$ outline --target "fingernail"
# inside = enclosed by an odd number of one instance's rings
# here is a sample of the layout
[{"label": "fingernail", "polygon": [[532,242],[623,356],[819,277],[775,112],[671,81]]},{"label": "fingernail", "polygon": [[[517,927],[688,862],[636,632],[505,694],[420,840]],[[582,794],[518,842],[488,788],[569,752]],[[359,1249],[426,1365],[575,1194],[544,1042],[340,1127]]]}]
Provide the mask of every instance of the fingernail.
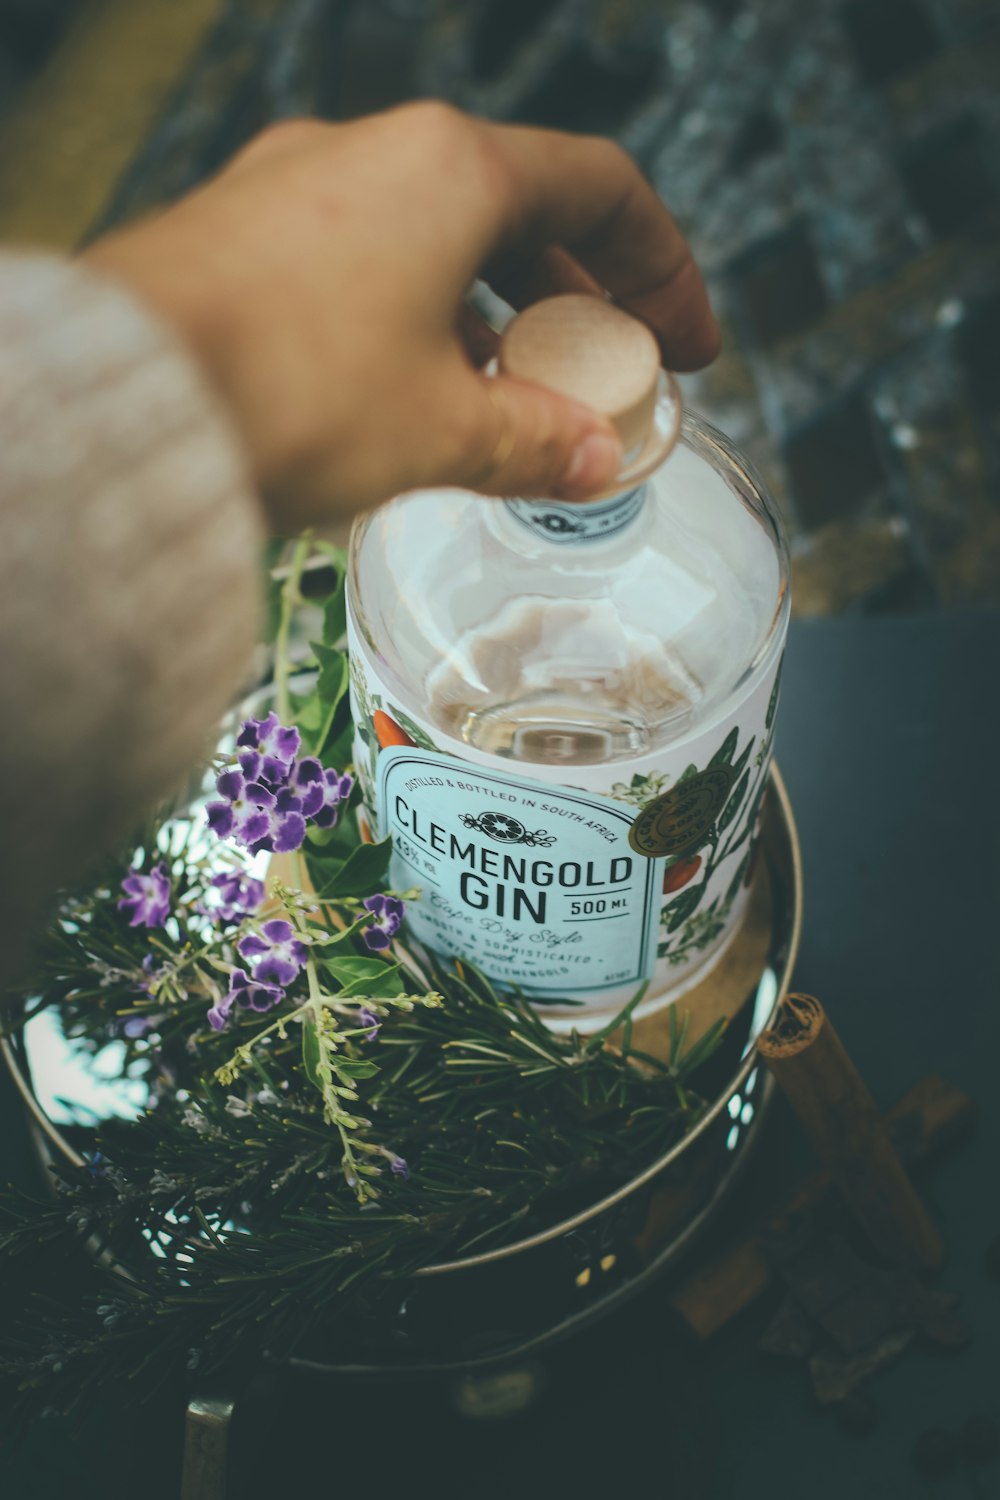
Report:
[{"label": "fingernail", "polygon": [[601,431],[590,433],[581,440],[573,451],[569,464],[563,476],[560,487],[563,492],[570,490],[583,495],[601,488],[612,480],[620,468],[623,456],[622,444],[613,434]]}]

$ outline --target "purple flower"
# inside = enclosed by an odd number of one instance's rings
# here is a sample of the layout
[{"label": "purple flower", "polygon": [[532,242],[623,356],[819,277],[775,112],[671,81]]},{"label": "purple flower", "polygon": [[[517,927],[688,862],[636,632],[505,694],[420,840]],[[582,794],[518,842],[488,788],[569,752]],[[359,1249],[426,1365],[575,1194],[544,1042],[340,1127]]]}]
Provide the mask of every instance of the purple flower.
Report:
[{"label": "purple flower", "polygon": [[398,1155],[390,1155],[390,1167],[391,1171],[394,1175],[402,1177],[404,1180],[408,1180],[410,1176],[408,1165],[405,1159]]},{"label": "purple flower", "polygon": [[223,1029],[235,1004],[259,1012],[266,1012],[284,1000],[284,991],[276,985],[261,983],[241,969],[233,969],[230,975],[230,990],[207,1013],[209,1022],[214,1030],[219,1031]]},{"label": "purple flower", "polygon": [[341,805],[349,797],[354,785],[354,779],[350,774],[323,767],[317,758],[305,757],[296,763],[289,778],[289,788],[301,798],[303,815],[321,828],[332,828],[337,822]]},{"label": "purple flower", "polygon": [[206,809],[209,825],[219,837],[233,837],[252,852],[267,851],[286,852],[300,848],[305,836],[306,824],[301,812],[301,800],[285,789],[275,793],[261,783],[248,781],[241,771],[231,770],[222,773],[217,779],[216,786],[223,800],[209,803]]},{"label": "purple flower", "polygon": [[160,927],[164,925],[170,912],[171,884],[164,862],[160,861],[147,875],[131,873],[121,882],[121,888],[124,893],[117,903],[118,910],[130,912],[130,926]]},{"label": "purple flower", "polygon": [[[143,977],[136,982],[136,988],[139,994],[153,1000],[153,986],[165,976],[168,966],[164,963],[157,969],[153,953],[147,953],[143,958],[141,968]],[[154,1022],[148,1015],[140,1014],[126,1017],[120,1023],[121,1034],[131,1039],[142,1038],[155,1028]]]},{"label": "purple flower", "polygon": [[240,766],[248,780],[256,781],[260,776],[273,783],[284,782],[300,747],[301,737],[297,728],[282,726],[273,710],[265,719],[248,719],[242,724],[236,741]]},{"label": "purple flower", "polygon": [[372,914],[373,920],[362,932],[363,941],[370,950],[376,952],[384,950],[390,946],[391,940],[399,930],[404,910],[404,903],[397,898],[383,894],[377,894],[364,900],[362,904]]},{"label": "purple flower", "polygon": [[300,810],[300,800],[287,791],[279,791],[273,808],[263,810],[266,815],[266,831],[247,842],[250,852],[255,854],[262,851],[282,853],[297,850],[302,846],[306,832],[306,822]]},{"label": "purple flower", "polygon": [[357,1018],[359,1025],[366,1027],[365,1039],[370,1041],[375,1039],[380,1031],[381,1023],[378,1016],[367,1007],[360,1007]]},{"label": "purple flower", "polygon": [[216,788],[223,800],[210,802],[206,809],[209,825],[218,836],[224,838],[233,835],[241,842],[248,843],[265,833],[269,825],[262,813],[276,804],[275,794],[261,783],[248,781],[241,771],[233,769],[220,774],[216,781]]},{"label": "purple flower", "polygon": [[199,911],[221,924],[237,923],[256,912],[264,901],[265,889],[263,881],[247,876],[244,872],[235,871],[216,874],[210,882],[210,889],[217,894],[214,902],[199,903]]},{"label": "purple flower", "polygon": [[307,945],[295,936],[291,924],[283,919],[273,919],[264,923],[259,933],[251,933],[240,939],[237,948],[242,957],[259,959],[254,968],[254,981],[268,981],[280,985],[291,984],[307,960]]}]

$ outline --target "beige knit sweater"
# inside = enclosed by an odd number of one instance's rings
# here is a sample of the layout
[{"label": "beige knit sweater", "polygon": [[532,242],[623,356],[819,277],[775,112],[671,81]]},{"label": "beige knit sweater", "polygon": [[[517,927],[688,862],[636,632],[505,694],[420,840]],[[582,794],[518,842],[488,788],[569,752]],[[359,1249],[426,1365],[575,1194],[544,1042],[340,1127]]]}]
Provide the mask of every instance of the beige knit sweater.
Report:
[{"label": "beige knit sweater", "polygon": [[0,254],[0,928],[0,984],[11,977],[56,888],[127,832],[143,809],[169,790],[207,747],[212,727],[241,684],[255,637],[258,605],[257,562],[264,523],[229,416],[175,338],[126,292],[78,265],[41,256]]}]

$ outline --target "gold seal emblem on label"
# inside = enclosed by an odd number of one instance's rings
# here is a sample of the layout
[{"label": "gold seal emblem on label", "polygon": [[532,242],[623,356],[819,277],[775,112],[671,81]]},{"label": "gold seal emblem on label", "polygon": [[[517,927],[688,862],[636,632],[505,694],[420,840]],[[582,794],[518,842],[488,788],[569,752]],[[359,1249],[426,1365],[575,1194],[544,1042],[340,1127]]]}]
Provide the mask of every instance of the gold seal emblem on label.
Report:
[{"label": "gold seal emblem on label", "polygon": [[726,764],[709,767],[686,778],[648,804],[633,822],[629,834],[629,845],[638,853],[649,858],[693,853],[704,843],[724,806],[731,790],[734,778],[732,768]]}]

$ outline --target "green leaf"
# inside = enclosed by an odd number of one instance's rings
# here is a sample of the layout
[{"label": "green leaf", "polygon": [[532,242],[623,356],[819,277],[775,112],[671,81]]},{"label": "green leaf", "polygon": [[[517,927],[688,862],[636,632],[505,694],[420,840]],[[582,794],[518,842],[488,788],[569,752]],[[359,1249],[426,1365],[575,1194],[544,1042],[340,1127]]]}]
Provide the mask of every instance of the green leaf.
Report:
[{"label": "green leaf", "polygon": [[324,611],[324,642],[331,647],[339,647],[346,637],[347,624],[346,619],[346,592],[343,579],[339,589],[329,600]]},{"label": "green leaf", "polygon": [[753,736],[733,766],[733,774],[734,780],[738,777],[747,764],[756,740],[756,736]]},{"label": "green leaf", "polygon": [[728,1017],[719,1017],[708,1029],[680,1058],[679,1063],[681,1070],[686,1074],[692,1072],[706,1061],[717,1048],[722,1039],[728,1025]]},{"label": "green leaf", "polygon": [[311,829],[310,833],[327,835],[316,846],[325,852],[318,857],[322,859],[337,860],[345,860],[360,844],[356,820],[352,814],[349,803],[346,808],[342,806],[339,819],[332,829],[325,830]]},{"label": "green leaf", "polygon": [[337,583],[327,597],[324,607],[323,641],[328,648],[337,648],[346,636],[346,585],[348,566],[347,552],[329,542],[315,541],[315,548],[327,556],[337,573]]},{"label": "green leaf", "polygon": [[324,705],[317,691],[313,690],[309,695],[292,698],[294,720],[299,729],[304,732],[307,738],[314,739],[320,728],[324,718]]},{"label": "green leaf", "polygon": [[307,835],[310,845],[318,849],[326,849],[335,844],[341,824],[337,823],[334,827],[325,829],[310,826],[307,831]]},{"label": "green leaf", "polygon": [[730,732],[719,749],[712,757],[709,763],[710,766],[731,765],[737,747],[739,736],[738,728],[734,727]]},{"label": "green leaf", "polygon": [[321,1054],[318,1033],[313,1019],[308,1015],[303,1018],[302,1027],[302,1038],[303,1066],[307,1077],[314,1087],[321,1088],[321,1083],[318,1073],[318,1067]]},{"label": "green leaf", "polygon": [[358,994],[375,998],[397,996],[401,989],[400,983],[396,976],[401,966],[399,962],[389,963],[379,959],[354,956],[339,956],[325,961],[323,967],[334,976],[343,987],[340,993],[343,997]]},{"label": "green leaf", "polygon": [[678,1022],[679,1007],[676,1003],[670,1007],[669,1015],[670,1027],[670,1041],[669,1060],[671,1066],[675,1066],[679,1061],[691,1023],[691,1014],[689,1009],[683,1012],[683,1023]]},{"label": "green leaf", "polygon": [[698,774],[698,766],[692,763],[688,765],[678,778],[675,784],[679,784],[688,780],[692,777]]},{"label": "green leaf", "polygon": [[669,914],[666,926],[667,933],[673,933],[692,915],[697,908],[704,894],[706,885],[702,883],[682,893],[670,903],[666,909]]},{"label": "green leaf", "polygon": [[347,692],[349,681],[348,659],[345,653],[313,641],[311,646],[320,668],[319,676],[312,697],[316,699],[320,707],[317,724],[311,735],[311,750],[318,754],[322,749],[333,723],[337,708]]},{"label": "green leaf", "polygon": [[[342,727],[327,744],[322,752],[321,757],[324,766],[342,769],[353,761],[354,755],[354,725],[349,713]],[[365,738],[363,733],[361,737],[364,742]]]},{"label": "green leaf", "polygon": [[746,875],[752,855],[752,849],[746,852],[738,867],[736,872],[727,890],[725,900],[727,908],[735,898]]},{"label": "green leaf", "polygon": [[338,1055],[333,1064],[337,1077],[352,1079],[364,1079],[372,1076],[380,1071],[378,1065],[368,1060],[346,1058]]},{"label": "green leaf", "polygon": [[742,846],[755,830],[762,802],[768,790],[769,780],[765,777],[754,797],[742,831],[727,852],[730,855],[734,853]]},{"label": "green leaf", "polygon": [[358,846],[346,860],[333,870],[323,868],[323,863],[316,859],[308,859],[310,866],[315,867],[318,881],[314,878],[319,899],[332,899],[345,896],[361,897],[376,893],[384,881],[392,851],[391,839],[375,844]]},{"label": "green leaf", "polygon": [[335,708],[340,702],[349,687],[349,666],[346,652],[312,641],[311,646],[320,668],[320,673],[315,689],[325,703]]},{"label": "green leaf", "polygon": [[746,770],[734,791],[731,795],[718,819],[717,828],[719,833],[723,832],[733,821],[737,815],[746,796],[750,781],[750,771]]}]

